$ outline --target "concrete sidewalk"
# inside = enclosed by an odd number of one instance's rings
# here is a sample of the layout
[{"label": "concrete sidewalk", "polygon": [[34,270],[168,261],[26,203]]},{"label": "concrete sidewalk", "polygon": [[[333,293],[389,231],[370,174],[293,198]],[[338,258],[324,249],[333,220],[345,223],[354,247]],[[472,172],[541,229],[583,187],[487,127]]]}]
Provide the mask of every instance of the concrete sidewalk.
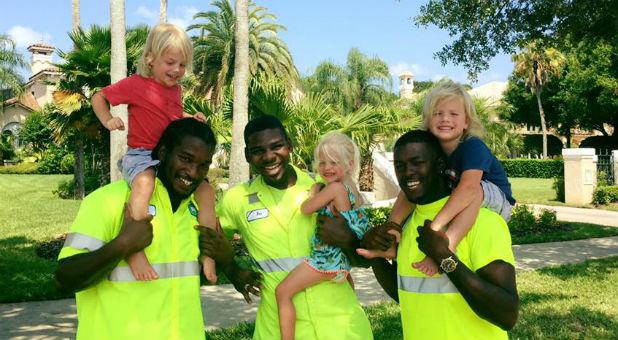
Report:
[{"label": "concrete sidewalk", "polygon": [[[77,318],[74,298],[64,300],[0,304],[0,339],[20,340],[29,339],[74,339]],[[618,237],[603,238],[550,243],[513,246],[517,270],[531,270],[546,266],[582,262],[586,260],[618,255]],[[258,302],[248,305],[231,285],[201,287],[203,313],[207,330],[229,327],[235,323],[254,320]],[[550,206],[534,206],[538,208],[549,208],[557,211],[558,219],[579,222],[585,222],[618,227],[618,212],[610,212],[600,210]],[[357,294],[362,305],[366,306],[390,299],[383,291],[375,279],[371,270],[354,268],[353,272]]]}]

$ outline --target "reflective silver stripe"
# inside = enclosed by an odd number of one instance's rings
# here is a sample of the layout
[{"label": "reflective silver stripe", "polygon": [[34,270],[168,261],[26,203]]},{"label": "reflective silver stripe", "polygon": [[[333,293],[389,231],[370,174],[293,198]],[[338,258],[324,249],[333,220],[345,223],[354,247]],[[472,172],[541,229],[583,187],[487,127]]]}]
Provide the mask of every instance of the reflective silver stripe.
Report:
[{"label": "reflective silver stripe", "polygon": [[304,258],[302,257],[289,257],[287,258],[280,258],[272,259],[257,261],[252,258],[252,260],[255,266],[266,273],[284,271],[290,271],[300,264]]},{"label": "reflective silver stripe", "polygon": [[70,247],[76,249],[86,249],[92,252],[102,247],[106,243],[91,236],[79,233],[69,233],[64,243],[63,247]]},{"label": "reflective silver stripe", "polygon": [[[155,270],[159,277],[159,279],[165,279],[169,278],[199,275],[199,263],[196,261],[185,261],[187,262],[161,263],[152,264],[153,269]],[[109,275],[109,281],[122,282],[127,282],[136,281],[136,280],[131,271],[129,266],[118,266]]]},{"label": "reflective silver stripe", "polygon": [[260,201],[258,196],[257,193],[252,193],[254,194],[250,194],[248,197],[249,204],[256,203]]},{"label": "reflective silver stripe", "polygon": [[408,292],[441,294],[448,293],[458,293],[457,288],[453,285],[448,276],[444,275],[437,277],[420,277],[402,276],[398,275],[398,289]]}]

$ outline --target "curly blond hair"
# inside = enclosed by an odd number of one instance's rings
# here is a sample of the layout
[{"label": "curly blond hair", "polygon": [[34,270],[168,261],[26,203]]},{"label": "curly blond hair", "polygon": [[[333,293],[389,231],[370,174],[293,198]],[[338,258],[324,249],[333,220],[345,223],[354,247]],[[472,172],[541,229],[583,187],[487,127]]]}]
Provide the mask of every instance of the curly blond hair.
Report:
[{"label": "curly blond hair", "polygon": [[[318,169],[319,163],[319,155],[321,153],[329,159],[335,162],[343,169],[346,174],[344,182],[352,184],[356,187],[357,185],[357,180],[360,169],[360,152],[355,142],[347,135],[337,132],[330,132],[323,137],[314,151],[314,169]],[[352,161],[352,165],[350,168],[350,161]]]},{"label": "curly blond hair", "polygon": [[137,68],[137,74],[146,78],[151,78],[153,75],[152,67],[150,65],[151,62],[162,55],[168,48],[176,48],[180,50],[184,58],[187,72],[191,72],[192,68],[193,51],[193,47],[190,39],[184,30],[172,24],[159,24],[152,29],[149,34]]}]

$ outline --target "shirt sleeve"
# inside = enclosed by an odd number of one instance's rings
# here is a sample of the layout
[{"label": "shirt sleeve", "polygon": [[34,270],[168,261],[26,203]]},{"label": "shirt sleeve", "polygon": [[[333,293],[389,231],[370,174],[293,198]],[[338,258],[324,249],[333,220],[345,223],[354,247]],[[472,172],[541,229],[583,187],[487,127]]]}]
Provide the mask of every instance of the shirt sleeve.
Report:
[{"label": "shirt sleeve", "polygon": [[228,190],[217,205],[216,208],[216,214],[222,229],[228,239],[231,239],[233,235],[239,231],[238,226],[237,214],[234,208],[235,207],[234,196],[234,190]]},{"label": "shirt sleeve", "polygon": [[132,101],[135,97],[133,91],[139,85],[136,76],[130,76],[119,81],[104,88],[102,91],[105,96],[106,100],[113,106],[121,104],[132,104]]},{"label": "shirt sleeve", "polygon": [[485,208],[481,208],[476,222],[474,226],[469,232],[468,237],[470,241],[470,258],[472,270],[476,271],[496,260],[500,260],[515,266],[514,258],[511,243],[511,237],[507,225],[501,217],[496,213]]},{"label": "shirt sleeve", "polygon": [[96,191],[84,199],[81,205],[76,218],[71,227],[64,245],[58,257],[60,259],[83,253],[95,251],[116,237],[120,229],[122,223],[124,204],[118,204],[119,201],[123,203],[124,201],[118,200],[114,197],[106,197]]},{"label": "shirt sleeve", "polygon": [[482,140],[475,138],[470,138],[461,144],[462,152],[462,166],[461,173],[462,173],[468,170],[481,170],[486,173],[490,170],[492,159],[492,153]]}]

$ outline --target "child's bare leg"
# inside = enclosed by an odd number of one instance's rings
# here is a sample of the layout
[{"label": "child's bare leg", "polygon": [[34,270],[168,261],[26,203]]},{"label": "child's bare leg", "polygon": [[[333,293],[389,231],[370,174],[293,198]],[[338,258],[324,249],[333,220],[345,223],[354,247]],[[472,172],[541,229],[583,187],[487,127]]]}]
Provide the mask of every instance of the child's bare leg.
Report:
[{"label": "child's bare leg", "polygon": [[[131,212],[134,219],[141,220],[147,218],[149,207],[149,202],[152,196],[154,189],[154,180],[155,174],[154,169],[150,168],[135,176],[131,184],[131,191],[129,199],[129,204],[131,208]],[[129,255],[126,260],[135,278],[140,281],[150,281],[158,278],[158,275],[149,262],[143,250],[142,251]]]},{"label": "child's bare leg", "polygon": [[405,218],[411,213],[415,206],[416,205],[410,202],[402,191],[400,191],[394,203],[388,220],[396,223],[400,225],[403,223]]},{"label": "child's bare leg", "polygon": [[[479,210],[483,201],[483,189],[479,186],[476,194],[474,200],[457,215],[453,219],[449,224],[448,228],[445,232],[449,240],[449,249],[454,253],[457,246],[472,227],[478,215]],[[419,270],[427,275],[432,276],[436,274],[438,270],[438,265],[430,257],[425,257],[422,261],[414,263],[413,267]]]},{"label": "child's bare leg", "polygon": [[392,235],[396,237],[395,244],[385,251],[374,249],[366,249],[360,248],[356,250],[358,254],[368,259],[370,259],[378,257],[382,257],[388,259],[394,259],[397,255],[397,245],[400,241],[401,236],[399,232],[391,229],[387,232]]},{"label": "child's bare leg", "polygon": [[297,293],[320,282],[330,280],[334,278],[336,274],[328,274],[320,273],[314,270],[305,263],[302,263],[293,270],[287,276],[276,288],[276,295],[278,306],[279,319],[281,335],[282,340],[293,340],[295,331],[296,314],[292,299]]},{"label": "child's bare leg", "polygon": [[[196,190],[194,195],[199,206],[198,213],[198,222],[202,225],[212,229],[216,229],[215,200],[215,192],[211,185],[204,181],[203,181]],[[215,262],[211,257],[201,256],[199,261],[202,262],[204,274],[208,281],[214,283],[217,281],[216,268]]]}]

